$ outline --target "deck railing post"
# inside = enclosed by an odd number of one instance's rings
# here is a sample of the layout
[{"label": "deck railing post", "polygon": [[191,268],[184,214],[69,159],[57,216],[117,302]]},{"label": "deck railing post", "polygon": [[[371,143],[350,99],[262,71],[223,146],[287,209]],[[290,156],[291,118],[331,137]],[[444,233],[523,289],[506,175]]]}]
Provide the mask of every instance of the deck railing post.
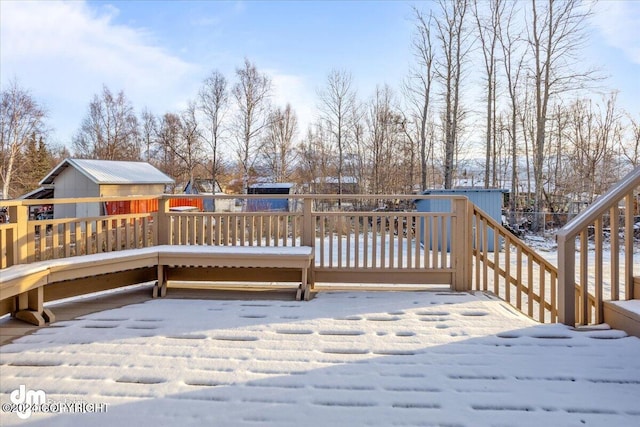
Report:
[{"label": "deck railing post", "polygon": [[467,198],[457,198],[453,200],[452,206],[454,217],[454,221],[451,225],[451,253],[453,264],[452,266],[455,270],[452,286],[454,291],[465,291],[470,290],[471,284],[471,252],[469,246],[471,226],[469,222],[468,207],[469,202]]},{"label": "deck railing post", "polygon": [[156,229],[157,235],[157,239],[158,245],[164,245],[171,244],[171,228],[169,212],[170,206],[170,201],[168,197],[164,196],[160,196],[158,200],[158,208],[157,217],[158,225]]},{"label": "deck railing post", "polygon": [[314,232],[315,228],[313,222],[312,206],[313,202],[311,198],[303,198],[303,207],[302,240],[302,245],[314,247]]},{"label": "deck railing post", "polygon": [[[576,318],[575,313],[575,237],[558,236],[558,265],[563,267],[559,270],[558,279],[558,321],[566,325],[574,327]],[[589,297],[583,291],[583,298]]]},{"label": "deck railing post", "polygon": [[13,256],[9,257],[14,264],[25,264],[29,262],[28,243],[28,221],[29,217],[28,212],[28,206],[23,205],[9,206],[9,212],[10,222],[16,224],[13,249]]}]

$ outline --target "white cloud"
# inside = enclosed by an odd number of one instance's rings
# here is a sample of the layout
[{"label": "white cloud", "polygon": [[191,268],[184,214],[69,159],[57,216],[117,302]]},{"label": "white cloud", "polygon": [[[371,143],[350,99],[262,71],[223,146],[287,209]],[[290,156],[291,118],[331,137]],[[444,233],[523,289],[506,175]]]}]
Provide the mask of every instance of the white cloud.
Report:
[{"label": "white cloud", "polygon": [[17,78],[20,84],[31,90],[38,100],[41,96],[49,109],[53,124],[64,143],[77,128],[93,95],[100,92],[103,84],[113,91],[122,90],[136,107],[149,106],[152,110],[167,111],[190,96],[193,75],[198,71],[196,67],[154,45],[151,35],[146,30],[117,25],[113,21],[119,11],[112,6],[102,8],[100,13],[95,12],[85,2],[77,1],[67,2],[59,1],[35,2],[2,1],[0,5],[0,60],[2,64],[2,86],[10,79]]},{"label": "white cloud", "polygon": [[626,57],[636,64],[640,64],[640,1],[606,1],[597,3],[594,10],[594,22],[596,27],[601,33],[608,44],[623,51]]}]

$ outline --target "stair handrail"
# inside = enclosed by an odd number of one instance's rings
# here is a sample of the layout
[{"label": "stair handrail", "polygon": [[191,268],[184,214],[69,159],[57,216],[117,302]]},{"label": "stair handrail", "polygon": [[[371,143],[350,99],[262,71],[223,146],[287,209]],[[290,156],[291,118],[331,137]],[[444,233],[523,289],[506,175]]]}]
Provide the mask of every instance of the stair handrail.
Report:
[{"label": "stair handrail", "polygon": [[640,186],[640,165],[630,172],[621,180],[612,187],[604,194],[599,197],[585,210],[572,219],[556,233],[558,240],[562,239],[575,238],[585,226],[592,223],[596,219],[606,213],[613,205],[618,203],[621,199],[638,186]]},{"label": "stair handrail", "polygon": [[[605,193],[599,197],[584,211],[579,214],[556,233],[556,238],[558,245],[558,264],[561,268],[558,279],[559,283],[558,302],[558,316],[560,322],[570,326],[575,326],[576,321],[575,304],[575,248],[575,238],[590,225],[603,216],[612,208],[618,205],[620,201],[632,193],[636,187],[640,186],[640,166],[637,166]],[[627,217],[631,215],[627,211]]]}]

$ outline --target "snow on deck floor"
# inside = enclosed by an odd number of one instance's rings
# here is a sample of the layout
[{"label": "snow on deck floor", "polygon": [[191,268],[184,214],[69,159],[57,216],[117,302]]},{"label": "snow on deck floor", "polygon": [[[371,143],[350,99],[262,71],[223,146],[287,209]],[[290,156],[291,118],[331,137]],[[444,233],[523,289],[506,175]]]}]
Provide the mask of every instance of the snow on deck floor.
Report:
[{"label": "snow on deck floor", "polygon": [[[577,332],[560,325],[540,325],[517,313],[505,303],[483,294],[454,294],[447,292],[326,292],[309,302],[157,299],[54,324],[0,348],[0,402],[9,403],[9,394],[23,384],[27,390],[43,390],[50,401],[82,401],[108,404],[107,413],[46,415],[33,413],[26,421],[33,425],[110,425],[321,426],[390,426],[575,425],[640,426],[640,340],[618,331],[602,330]],[[3,426],[23,423],[15,414],[1,413]]]}]

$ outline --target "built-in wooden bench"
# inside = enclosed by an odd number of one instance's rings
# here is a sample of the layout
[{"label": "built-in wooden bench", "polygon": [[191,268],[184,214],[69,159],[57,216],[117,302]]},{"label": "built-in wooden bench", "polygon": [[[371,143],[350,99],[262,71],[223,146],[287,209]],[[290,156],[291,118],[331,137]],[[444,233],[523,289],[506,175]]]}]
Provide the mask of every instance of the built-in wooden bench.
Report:
[{"label": "built-in wooden bench", "polygon": [[[160,246],[64,258],[13,266],[0,270],[0,315],[10,313],[17,318],[39,326],[55,320],[53,313],[44,307],[45,300],[52,300],[84,294],[157,279],[153,292],[154,297],[166,295],[167,280],[196,280],[203,281],[238,280],[262,282],[268,281],[299,282],[296,298],[308,300],[311,288],[309,278],[313,257],[312,247],[260,247],[176,246]],[[119,277],[118,273],[141,272]]]},{"label": "built-in wooden bench", "polygon": [[[143,248],[49,260],[13,266],[0,270],[0,315],[10,313],[17,318],[39,326],[54,321],[55,317],[52,312],[44,307],[45,295],[45,288],[55,295],[48,299],[58,299],[70,296],[75,296],[117,287],[110,284],[102,285],[95,280],[96,276],[106,275],[144,268],[156,268],[158,258],[156,248]],[[155,276],[137,276],[140,278],[155,279]],[[78,280],[92,277],[92,281]],[[67,283],[61,283],[73,281],[73,284]],[[60,293],[60,288],[66,288]]]},{"label": "built-in wooden bench", "polygon": [[198,282],[242,281],[261,282],[295,282],[299,284],[296,296],[297,300],[309,300],[311,289],[310,271],[313,261],[313,249],[307,246],[295,247],[217,246],[169,246],[158,246],[158,283],[154,289],[154,297],[166,295],[167,281]]}]

